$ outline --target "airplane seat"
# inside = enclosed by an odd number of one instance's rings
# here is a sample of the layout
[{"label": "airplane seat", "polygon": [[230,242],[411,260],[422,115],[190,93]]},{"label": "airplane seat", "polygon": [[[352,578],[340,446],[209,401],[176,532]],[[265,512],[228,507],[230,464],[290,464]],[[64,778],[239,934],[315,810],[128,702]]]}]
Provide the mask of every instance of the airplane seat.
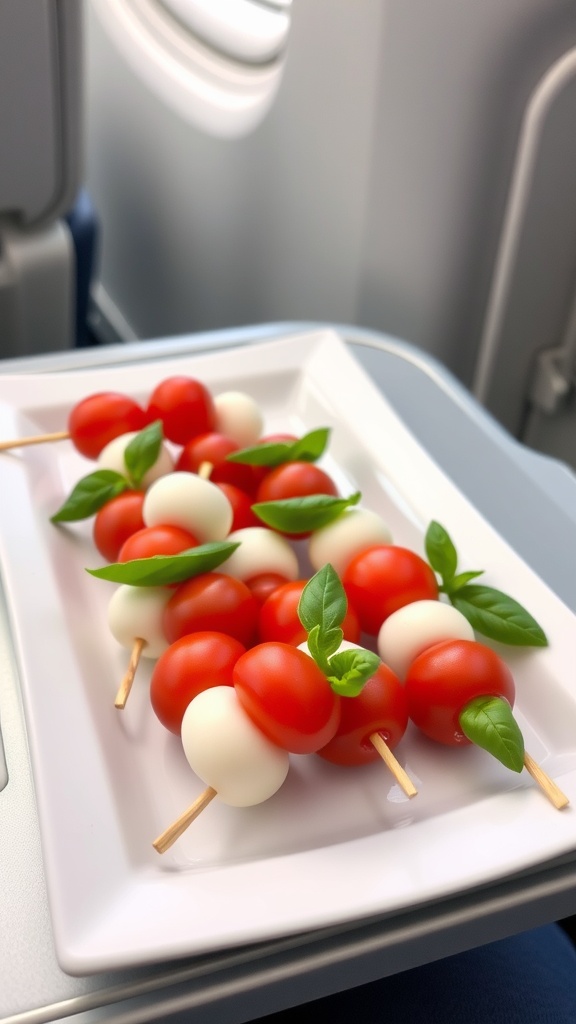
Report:
[{"label": "airplane seat", "polygon": [[82,40],[81,10],[77,0],[4,0],[0,6],[0,286],[0,358],[50,352],[85,343],[86,335],[84,325],[87,307],[87,278],[92,272],[97,234],[97,220],[88,196],[82,192],[81,98]]}]

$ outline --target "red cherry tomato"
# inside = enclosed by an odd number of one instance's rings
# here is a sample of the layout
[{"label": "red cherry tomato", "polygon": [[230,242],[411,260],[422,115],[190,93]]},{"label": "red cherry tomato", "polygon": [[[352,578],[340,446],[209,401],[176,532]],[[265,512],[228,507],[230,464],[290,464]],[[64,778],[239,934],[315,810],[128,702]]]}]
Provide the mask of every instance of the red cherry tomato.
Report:
[{"label": "red cherry tomato", "polygon": [[324,674],[307,654],[290,645],[279,643],[264,643],[254,647],[239,658],[234,667],[233,678],[238,697],[245,711],[269,740],[292,753],[312,753],[326,745],[335,733],[340,719],[340,699],[332,690]]},{"label": "red cherry tomato", "polygon": [[255,597],[259,605],[263,605],[267,598],[280,586],[288,582],[287,578],[275,573],[262,573],[244,581]]},{"label": "red cherry tomato", "polygon": [[462,640],[452,640],[433,645],[418,656],[410,666],[405,682],[406,693],[410,718],[426,735],[443,744],[450,745],[462,745],[471,743],[461,731],[459,720],[460,713],[468,703],[478,697],[493,696],[504,698],[513,707],[515,696],[515,687],[511,671],[502,659],[490,648],[476,641]]},{"label": "red cherry tomato", "polygon": [[148,421],[145,413],[141,406],[129,397],[115,392],[101,392],[90,396],[78,403],[72,410],[68,418],[68,428],[73,444],[80,453],[90,459],[96,459],[104,447],[113,439],[125,433],[142,430]]},{"label": "red cherry tomato", "polygon": [[247,586],[236,578],[219,573],[206,573],[189,580],[177,587],[164,609],[163,626],[168,643],[172,643],[187,634],[205,630],[221,632],[236,638],[247,648],[255,641],[259,606]]},{"label": "red cherry tomato", "polygon": [[[302,625],[298,616],[298,605],[302,592],[308,581],[303,579],[285,583],[274,590],[266,600],[260,610],[258,631],[261,642],[277,641],[297,646],[307,640],[307,631]],[[342,626],[345,639],[357,644],[361,633],[358,617],[351,605],[349,604]]]},{"label": "red cherry tomato", "polygon": [[122,562],[151,557],[158,555],[174,555],[191,548],[198,546],[198,540],[193,534],[179,527],[171,525],[160,525],[156,526],[145,527],[130,536],[124,543],[119,553],[117,561]]},{"label": "red cherry tomato", "polygon": [[[337,496],[338,492],[335,483],[324,471],[314,464],[306,462],[293,461],[280,465],[268,472],[258,487],[256,494],[256,502],[276,501],[319,494]],[[280,531],[288,538],[303,539],[308,537],[310,533],[291,534],[285,531]]]},{"label": "red cherry tomato", "polygon": [[233,518],[230,532],[240,529],[256,526],[262,527],[262,523],[256,516],[252,509],[252,505],[253,499],[245,492],[238,487],[230,483],[220,482],[217,485],[223,492],[228,499],[233,511]]},{"label": "red cherry tomato", "polygon": [[240,446],[228,436],[212,431],[192,438],[185,446],[179,456],[175,466],[176,470],[196,473],[205,462],[211,465],[210,479],[215,483],[231,483],[252,496],[255,492],[262,476],[259,467],[226,461],[227,455],[240,450]]},{"label": "red cherry tomato", "polygon": [[293,461],[278,466],[268,472],[260,484],[256,494],[256,501],[261,502],[282,500],[290,498],[318,494],[324,494],[336,496],[338,492],[335,484],[328,474],[315,464],[307,462]]},{"label": "red cherry tomato", "polygon": [[232,637],[215,631],[203,631],[184,636],[174,643],[159,656],[153,671],[150,687],[150,696],[153,710],[162,724],[173,733],[180,735],[182,719],[188,705],[200,692],[213,686],[232,685],[232,673],[234,664],[246,649],[241,643]]},{"label": "red cherry tomato", "polygon": [[129,537],[144,527],[142,508],[145,495],[144,491],[128,490],[107,502],[96,514],[93,525],[93,539],[96,547],[102,556],[109,562],[116,562],[121,548]]},{"label": "red cherry tomato", "polygon": [[376,635],[385,619],[396,610],[414,601],[426,599],[437,599],[439,595],[437,580],[431,567],[412,550],[393,545],[378,545],[366,549],[355,556],[348,565],[343,574],[343,584],[349,599],[358,614],[362,629],[372,635]]},{"label": "red cherry tomato", "polygon": [[214,430],[216,419],[214,403],[209,390],[199,381],[185,376],[174,376],[159,383],[152,393],[147,409],[148,423],[160,419],[163,424],[165,437],[177,444],[185,445],[192,437]]},{"label": "red cherry tomato", "polygon": [[382,662],[376,672],[365,685],[357,697],[341,697],[341,721],[335,736],[325,747],[318,751],[319,756],[333,763],[344,766],[356,766],[378,760],[380,756],[370,738],[375,733],[379,734],[391,750],[398,744],[405,732],[408,722],[408,706],[404,688],[395,674]]}]

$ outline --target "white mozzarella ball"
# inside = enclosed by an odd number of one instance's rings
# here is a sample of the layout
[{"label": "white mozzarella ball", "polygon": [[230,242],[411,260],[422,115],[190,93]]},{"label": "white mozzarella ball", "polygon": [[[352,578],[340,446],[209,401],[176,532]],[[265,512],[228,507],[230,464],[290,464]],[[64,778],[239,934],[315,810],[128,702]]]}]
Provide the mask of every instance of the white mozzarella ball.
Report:
[{"label": "white mozzarella ball", "polygon": [[405,678],[409,667],[413,660],[427,648],[442,641],[462,639],[467,640],[474,640],[474,630],[464,615],[451,605],[435,600],[422,600],[408,604],[390,615],[381,626],[377,639],[377,648],[380,657],[402,681]]},{"label": "white mozzarella ball", "polygon": [[366,548],[376,545],[392,544],[392,535],[388,526],[376,512],[360,507],[353,507],[345,510],[336,519],[311,533],[308,543],[308,555],[313,568],[316,572],[329,562],[341,577],[352,558]]},{"label": "white mozzarella ball", "polygon": [[264,573],[274,573],[284,577],[288,580],[296,580],[299,575],[299,567],[297,555],[287,539],[271,530],[264,527],[248,527],[232,532],[227,539],[232,542],[239,542],[240,546],[232,554],[229,558],[218,567],[218,571],[235,577],[243,581]]},{"label": "white mozzarella ball", "polygon": [[191,768],[206,785],[212,787],[223,802],[231,806],[244,807],[258,804],[270,798],[283,784],[289,769],[289,753],[270,742],[260,731],[242,708],[234,688],[230,686],[216,686],[203,691],[192,700],[183,717],[181,734],[184,751]]},{"label": "white mozzarella ball", "polygon": [[264,424],[263,416],[256,402],[247,394],[237,391],[228,391],[215,396],[214,401],[216,413],[216,430],[235,441],[241,447],[248,447],[256,444],[262,433]]},{"label": "white mozzarella ball", "polygon": [[145,641],[141,656],[156,658],[168,647],[162,624],[165,605],[175,591],[166,587],[138,587],[124,584],[118,587],[113,594],[108,606],[108,624],[113,636],[123,646],[131,650],[137,638]]},{"label": "white mozzarella ball", "polygon": [[[136,436],[136,432],[130,432],[113,439],[103,448],[97,460],[99,468],[112,470],[126,476],[127,470],[124,455],[125,450],[132,439]],[[145,474],[141,482],[141,487],[146,489],[156,480],[172,472],[174,467],[174,461],[167,447],[162,442],[156,461]]]},{"label": "white mozzarella ball", "polygon": [[148,490],[143,503],[142,513],[145,526],[166,525],[174,525],[190,531],[202,543],[225,540],[230,530],[233,519],[232,506],[222,490],[209,480],[204,479],[196,474],[184,472],[174,472],[155,482]]}]

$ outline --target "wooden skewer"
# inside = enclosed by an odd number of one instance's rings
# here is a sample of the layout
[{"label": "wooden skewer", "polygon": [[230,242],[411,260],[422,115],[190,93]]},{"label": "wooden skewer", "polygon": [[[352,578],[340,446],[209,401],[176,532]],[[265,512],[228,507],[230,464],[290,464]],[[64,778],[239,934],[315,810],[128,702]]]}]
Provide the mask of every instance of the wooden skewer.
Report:
[{"label": "wooden skewer", "polygon": [[197,475],[204,479],[209,479],[214,468],[213,464],[209,461],[204,461],[199,466]]},{"label": "wooden skewer", "polygon": [[136,638],[132,649],[129,664],[126,672],[122,680],[115,699],[115,708],[122,710],[124,708],[131,690],[132,686],[143,648],[146,644],[146,641],[140,638]]},{"label": "wooden skewer", "polygon": [[529,773],[556,809],[562,809],[569,804],[569,799],[560,789],[552,779],[548,776],[537,762],[525,751],[524,758],[524,765]]},{"label": "wooden skewer", "polygon": [[0,451],[5,451],[13,448],[68,439],[71,437],[69,431],[59,431],[61,432],[48,433],[40,435],[32,436],[25,438],[0,442]]},{"label": "wooden skewer", "polygon": [[386,765],[408,798],[411,798],[417,795],[417,790],[406,772],[400,764],[382,737],[376,732],[369,737],[371,742]]},{"label": "wooden skewer", "polygon": [[217,796],[217,792],[211,787],[207,787],[204,791],[191,806],[170,825],[152,844],[158,853],[162,854],[172,846],[174,842],[178,839],[201,812],[206,808],[213,798]]}]

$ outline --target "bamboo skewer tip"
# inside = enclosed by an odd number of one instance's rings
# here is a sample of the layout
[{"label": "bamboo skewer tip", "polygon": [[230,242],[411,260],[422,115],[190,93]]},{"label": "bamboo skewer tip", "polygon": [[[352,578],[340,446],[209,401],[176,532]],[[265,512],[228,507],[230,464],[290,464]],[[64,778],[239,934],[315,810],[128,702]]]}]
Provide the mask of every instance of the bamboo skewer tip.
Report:
[{"label": "bamboo skewer tip", "polygon": [[563,809],[569,805],[569,798],[547,774],[542,768],[531,756],[528,752],[524,752],[524,765],[531,776],[555,808],[559,810]]},{"label": "bamboo skewer tip", "polygon": [[400,764],[388,745],[379,733],[375,732],[370,737],[371,742],[405,794],[410,799],[417,795],[417,790],[404,768]]},{"label": "bamboo skewer tip", "polygon": [[70,439],[70,433],[67,431],[56,432],[16,439],[0,441],[0,451],[8,451],[15,448],[56,441]]},{"label": "bamboo skewer tip", "polygon": [[141,638],[136,638],[131,651],[130,660],[125,674],[121,682],[116,696],[114,705],[116,709],[123,710],[128,699],[134,681],[135,675],[143,649],[147,642]]},{"label": "bamboo skewer tip", "polygon": [[185,812],[182,813],[152,844],[154,848],[158,853],[162,854],[166,852],[217,795],[216,790],[208,786]]}]

